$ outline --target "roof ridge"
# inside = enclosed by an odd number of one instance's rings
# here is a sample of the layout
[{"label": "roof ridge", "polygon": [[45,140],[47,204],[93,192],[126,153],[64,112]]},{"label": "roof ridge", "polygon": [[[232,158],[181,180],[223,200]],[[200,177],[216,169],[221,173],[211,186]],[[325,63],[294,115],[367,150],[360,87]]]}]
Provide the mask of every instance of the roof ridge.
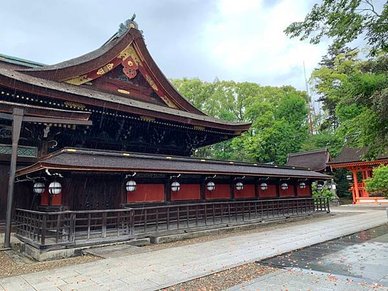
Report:
[{"label": "roof ridge", "polygon": [[40,67],[46,66],[47,65],[39,62],[33,61],[18,57],[8,55],[4,54],[0,54],[0,61],[4,61],[9,63],[18,64],[31,67],[31,68]]},{"label": "roof ridge", "polygon": [[321,152],[328,152],[328,149],[326,148],[321,148],[323,149],[318,149],[314,150],[301,152],[294,153],[290,153],[287,155],[291,156],[295,156],[309,154]]}]

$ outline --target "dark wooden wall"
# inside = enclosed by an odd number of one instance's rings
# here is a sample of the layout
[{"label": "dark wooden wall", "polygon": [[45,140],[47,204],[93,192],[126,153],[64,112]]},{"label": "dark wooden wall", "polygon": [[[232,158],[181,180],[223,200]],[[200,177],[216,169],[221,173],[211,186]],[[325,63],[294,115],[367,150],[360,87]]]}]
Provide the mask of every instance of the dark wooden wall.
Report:
[{"label": "dark wooden wall", "polygon": [[[10,162],[10,156],[6,155],[0,155],[0,221],[5,220],[6,215],[8,183],[9,176]],[[32,193],[32,189],[29,189],[28,183],[16,183],[15,187],[14,200],[14,208],[16,207],[29,208],[31,204],[33,196]],[[19,158],[17,164],[18,168],[26,166],[32,164],[35,160],[31,159]]]}]

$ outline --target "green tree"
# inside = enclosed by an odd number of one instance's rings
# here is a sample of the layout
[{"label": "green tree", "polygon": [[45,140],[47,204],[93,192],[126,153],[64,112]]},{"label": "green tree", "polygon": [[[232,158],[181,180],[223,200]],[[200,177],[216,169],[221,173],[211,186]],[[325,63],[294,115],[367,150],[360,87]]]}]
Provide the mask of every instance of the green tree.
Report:
[{"label": "green tree", "polygon": [[284,164],[288,153],[300,150],[302,144],[307,137],[307,95],[290,86],[278,87],[261,86],[254,83],[244,82],[240,83],[231,81],[216,81],[212,83],[203,82],[196,79],[185,79],[181,80],[171,80],[183,96],[203,111],[211,116],[231,121],[247,121],[252,123],[250,130],[239,137],[210,146],[199,149],[194,155],[204,157],[222,159],[232,159],[262,162],[272,162]]},{"label": "green tree", "polygon": [[336,50],[343,48],[348,44],[362,36],[367,45],[371,46],[370,54],[373,55],[380,50],[388,51],[388,5],[386,2],[381,9],[373,4],[373,0],[343,0],[339,1],[327,0],[322,0],[322,4],[315,4],[302,22],[295,22],[291,24],[285,29],[285,33],[291,37],[300,37],[300,40],[310,39],[310,43],[316,44],[326,37],[333,40],[331,47]]},{"label": "green tree", "polygon": [[[370,156],[374,156],[384,151],[388,144],[388,75],[384,70],[388,65],[388,57],[385,55],[379,55],[367,60],[360,60],[356,51],[350,51],[346,53],[337,55],[330,65],[323,65],[314,71],[311,78],[314,89],[320,96],[326,116],[319,129],[321,136],[310,140],[309,147],[313,147],[313,141],[322,141],[327,135],[331,135],[333,144],[327,146],[334,149],[334,155],[344,145],[356,147],[365,146],[370,147]],[[325,139],[329,141],[330,137]]]},{"label": "green tree", "polygon": [[381,165],[373,170],[373,176],[365,181],[366,185],[367,191],[371,193],[381,194],[387,197],[388,197],[388,165]]}]

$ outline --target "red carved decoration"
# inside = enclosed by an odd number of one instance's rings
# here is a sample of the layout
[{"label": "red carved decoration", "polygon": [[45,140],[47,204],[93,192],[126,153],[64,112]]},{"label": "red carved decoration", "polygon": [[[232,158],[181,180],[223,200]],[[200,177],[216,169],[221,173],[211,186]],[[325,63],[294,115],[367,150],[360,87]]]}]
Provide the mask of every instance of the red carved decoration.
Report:
[{"label": "red carved decoration", "polygon": [[123,60],[122,64],[123,66],[123,73],[130,79],[131,79],[135,78],[137,74],[138,66],[134,61],[130,55],[127,59]]}]

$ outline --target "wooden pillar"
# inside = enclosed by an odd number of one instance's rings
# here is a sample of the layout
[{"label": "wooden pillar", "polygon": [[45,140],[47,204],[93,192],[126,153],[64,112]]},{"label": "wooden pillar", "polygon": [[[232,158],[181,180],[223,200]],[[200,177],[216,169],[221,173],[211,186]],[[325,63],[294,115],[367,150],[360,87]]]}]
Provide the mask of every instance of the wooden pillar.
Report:
[{"label": "wooden pillar", "polygon": [[201,179],[200,186],[200,199],[202,202],[206,201],[206,177],[205,179]]},{"label": "wooden pillar", "polygon": [[6,224],[4,242],[4,247],[9,249],[10,245],[11,228],[12,212],[13,199],[14,189],[14,185],[16,169],[17,153],[18,148],[18,144],[20,136],[21,127],[24,113],[23,109],[15,108],[13,110],[12,135],[12,148],[10,168],[8,188],[7,202],[6,217]]},{"label": "wooden pillar", "polygon": [[354,203],[358,203],[359,201],[359,190],[358,185],[357,170],[352,170],[353,178],[353,184],[354,198],[354,200],[355,198]]},{"label": "wooden pillar", "polygon": [[275,181],[276,187],[276,197],[279,198],[280,198],[280,189],[281,181],[282,180],[278,179]]},{"label": "wooden pillar", "polygon": [[297,197],[298,195],[298,189],[299,185],[298,181],[294,181],[293,185],[294,189],[294,197]]},{"label": "wooden pillar", "polygon": [[235,199],[235,182],[232,178],[230,185],[230,200],[234,201]]},{"label": "wooden pillar", "polygon": [[255,180],[254,188],[255,192],[255,199],[259,199],[259,184],[260,180]]},{"label": "wooden pillar", "polygon": [[172,180],[167,178],[165,184],[165,203],[167,204],[171,202],[171,186]]}]

